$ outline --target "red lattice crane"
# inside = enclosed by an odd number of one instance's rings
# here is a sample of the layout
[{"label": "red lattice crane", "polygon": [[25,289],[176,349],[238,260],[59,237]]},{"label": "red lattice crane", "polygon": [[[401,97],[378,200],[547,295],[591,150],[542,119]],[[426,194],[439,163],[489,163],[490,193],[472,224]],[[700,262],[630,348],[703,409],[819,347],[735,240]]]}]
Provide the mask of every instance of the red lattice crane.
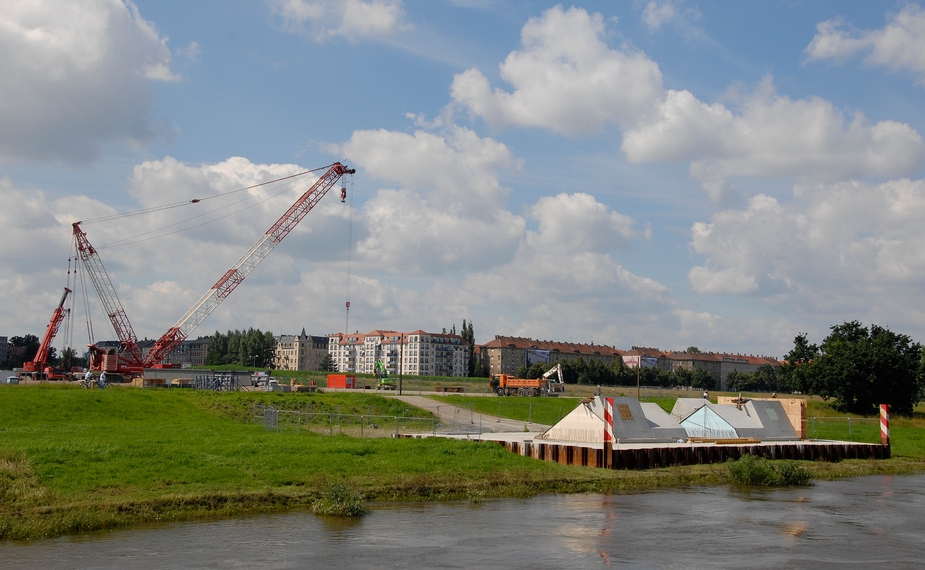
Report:
[{"label": "red lattice crane", "polygon": [[30,373],[30,375],[44,378],[48,371],[45,366],[48,358],[52,342],[57,333],[61,323],[66,315],[68,310],[63,307],[71,289],[64,287],[64,293],[58,306],[54,311],[42,340],[34,358],[31,362],[25,362],[23,365],[23,372]]},{"label": "red lattice crane", "polygon": [[[355,169],[350,169],[338,162],[333,164],[277,221],[250,249],[237,263],[220,278],[186,314],[157,341],[147,355],[142,357],[134,332],[98,256],[77,223],[73,223],[79,255],[92,279],[123,348],[120,360],[132,368],[140,369],[153,367],[161,362],[207,318],[256,267],[293,229],[343,175],[355,173]],[[346,194],[342,189],[341,198]]]}]

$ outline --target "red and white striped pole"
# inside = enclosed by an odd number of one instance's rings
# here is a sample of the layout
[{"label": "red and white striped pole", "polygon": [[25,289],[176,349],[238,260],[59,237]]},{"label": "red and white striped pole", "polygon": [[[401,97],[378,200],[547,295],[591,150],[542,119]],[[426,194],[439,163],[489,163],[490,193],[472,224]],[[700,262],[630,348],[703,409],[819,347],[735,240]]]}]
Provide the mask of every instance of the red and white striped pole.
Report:
[{"label": "red and white striped pole", "polygon": [[889,404],[881,404],[880,409],[881,442],[884,445],[889,446],[890,443],[889,438]]},{"label": "red and white striped pole", "polygon": [[613,435],[613,398],[604,398],[604,439],[603,460],[605,468],[610,468],[612,462],[614,433]]}]

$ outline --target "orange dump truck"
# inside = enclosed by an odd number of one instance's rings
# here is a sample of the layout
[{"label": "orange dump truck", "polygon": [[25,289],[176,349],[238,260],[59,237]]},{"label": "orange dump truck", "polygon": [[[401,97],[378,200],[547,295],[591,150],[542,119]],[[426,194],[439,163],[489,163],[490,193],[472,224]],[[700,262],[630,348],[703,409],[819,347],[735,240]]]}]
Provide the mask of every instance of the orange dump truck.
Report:
[{"label": "orange dump truck", "polygon": [[511,396],[515,395],[524,396],[555,396],[564,391],[564,385],[560,382],[551,381],[547,378],[529,379],[516,377],[504,374],[493,375],[488,386],[499,396]]}]

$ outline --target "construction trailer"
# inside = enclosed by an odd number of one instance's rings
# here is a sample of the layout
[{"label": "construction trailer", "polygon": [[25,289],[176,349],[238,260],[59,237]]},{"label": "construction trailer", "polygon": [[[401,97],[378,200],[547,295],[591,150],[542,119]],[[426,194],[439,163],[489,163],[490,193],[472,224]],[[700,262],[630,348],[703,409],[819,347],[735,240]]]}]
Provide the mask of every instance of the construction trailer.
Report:
[{"label": "construction trailer", "polygon": [[327,379],[327,387],[333,389],[352,389],[356,387],[356,375],[328,374]]}]

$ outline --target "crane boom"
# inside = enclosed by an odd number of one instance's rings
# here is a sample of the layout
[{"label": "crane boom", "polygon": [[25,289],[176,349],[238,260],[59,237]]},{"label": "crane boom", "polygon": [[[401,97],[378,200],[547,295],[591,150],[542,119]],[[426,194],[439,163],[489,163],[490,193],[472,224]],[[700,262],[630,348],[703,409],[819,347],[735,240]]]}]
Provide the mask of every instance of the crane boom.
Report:
[{"label": "crane boom", "polygon": [[32,372],[45,373],[45,366],[52,342],[67,311],[64,307],[68,294],[72,292],[70,288],[64,287],[64,293],[58,306],[54,312],[49,323],[40,345],[33,360],[23,364],[23,370],[27,372]]},{"label": "crane boom", "polygon": [[80,221],[73,224],[73,231],[76,241],[77,253],[91,279],[98,293],[108,317],[119,340],[123,347],[122,360],[139,367],[143,361],[135,333],[108,275],[96,250],[89,242],[85,234],[79,226]]},{"label": "crane boom", "polygon": [[157,341],[144,360],[144,367],[150,367],[160,362],[216,309],[221,303],[292,230],[343,175],[355,173],[355,169],[350,169],[338,162],[333,164],[325,174],[321,176],[311,188],[303,194],[251,248],[237,263],[220,278],[186,314]]}]

